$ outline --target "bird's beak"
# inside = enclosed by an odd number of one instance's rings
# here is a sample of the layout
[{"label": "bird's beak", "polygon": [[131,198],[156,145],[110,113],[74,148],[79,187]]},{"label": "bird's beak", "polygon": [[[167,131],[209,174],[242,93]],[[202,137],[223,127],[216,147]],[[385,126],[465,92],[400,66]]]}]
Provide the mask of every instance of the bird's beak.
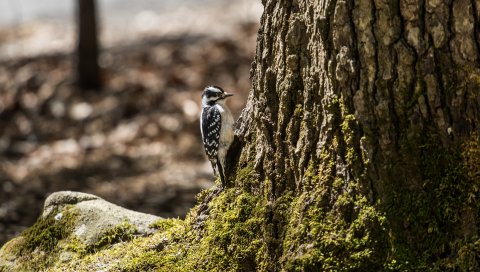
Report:
[{"label": "bird's beak", "polygon": [[224,94],[224,98],[229,97],[234,95],[235,94],[225,92]]}]

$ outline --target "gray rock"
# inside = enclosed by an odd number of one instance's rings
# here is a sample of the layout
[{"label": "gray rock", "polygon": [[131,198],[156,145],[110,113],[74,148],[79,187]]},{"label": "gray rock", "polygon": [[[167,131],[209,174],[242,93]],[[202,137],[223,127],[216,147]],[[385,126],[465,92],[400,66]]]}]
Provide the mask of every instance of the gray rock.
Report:
[{"label": "gray rock", "polygon": [[[44,261],[57,261],[61,263],[69,263],[79,256],[78,252],[68,247],[72,245],[89,247],[91,245],[94,250],[96,246],[110,246],[101,243],[105,241],[115,243],[119,240],[111,240],[113,228],[115,235],[124,230],[114,228],[120,225],[128,230],[128,235],[147,235],[156,231],[148,226],[161,218],[153,215],[132,211],[106,201],[94,195],[77,192],[62,191],[51,194],[45,201],[42,217],[49,221],[41,220],[36,222],[51,222],[52,219],[67,224],[55,224],[60,228],[68,225],[68,232],[59,240],[55,240],[54,251],[44,251],[38,247],[31,252],[22,253],[22,249],[28,241],[32,239],[32,232],[26,236],[20,236],[13,239],[0,248],[0,271],[41,271],[37,269],[31,269],[30,265],[36,268],[42,267]],[[42,231],[42,237],[48,243],[47,239],[58,239],[59,228],[52,235],[56,238],[51,237],[52,231],[42,223],[37,226],[32,226],[33,229],[40,227],[45,229],[36,229],[36,231]],[[108,265],[100,262],[101,267],[93,270],[99,271]],[[48,259],[51,252],[58,252],[58,256],[51,255],[55,259]],[[106,240],[102,240],[104,236]]]},{"label": "gray rock", "polygon": [[51,212],[61,206],[68,204],[77,204],[84,201],[95,200],[102,199],[94,195],[79,192],[65,191],[58,191],[60,192],[55,192],[50,195],[45,201],[44,206],[43,217],[49,216]]},{"label": "gray rock", "polygon": [[87,245],[93,245],[109,230],[122,223],[127,222],[136,227],[139,235],[147,235],[155,231],[148,225],[162,218],[153,215],[137,212],[123,208],[112,203],[106,201],[94,195],[84,193],[68,191],[60,191],[52,194],[46,199],[44,207],[43,217],[54,216],[56,220],[62,220],[63,216],[59,213],[55,215],[51,212],[60,210],[66,205],[73,205],[77,214],[74,224],[74,229],[73,233],[79,241]]}]

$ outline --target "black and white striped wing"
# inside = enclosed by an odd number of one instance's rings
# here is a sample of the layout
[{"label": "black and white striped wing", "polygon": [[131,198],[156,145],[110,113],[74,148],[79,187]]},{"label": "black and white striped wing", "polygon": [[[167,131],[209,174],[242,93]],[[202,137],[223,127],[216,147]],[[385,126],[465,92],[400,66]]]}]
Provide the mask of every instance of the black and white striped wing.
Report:
[{"label": "black and white striped wing", "polygon": [[216,164],[220,139],[221,121],[221,114],[219,110],[216,106],[209,107],[203,108],[202,115],[202,121],[201,127],[204,147],[207,155],[212,164]]}]

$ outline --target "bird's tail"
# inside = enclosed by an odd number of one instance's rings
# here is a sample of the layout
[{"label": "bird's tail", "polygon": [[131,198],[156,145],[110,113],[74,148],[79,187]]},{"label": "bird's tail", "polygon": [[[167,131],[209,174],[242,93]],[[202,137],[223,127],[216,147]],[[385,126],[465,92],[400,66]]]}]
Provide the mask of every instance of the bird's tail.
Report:
[{"label": "bird's tail", "polygon": [[225,174],[224,169],[219,161],[217,163],[217,168],[221,181],[223,187],[227,186],[226,185],[226,178]]},{"label": "bird's tail", "polygon": [[215,162],[211,161],[212,166],[214,173],[215,176],[217,176],[217,166],[218,162]]}]

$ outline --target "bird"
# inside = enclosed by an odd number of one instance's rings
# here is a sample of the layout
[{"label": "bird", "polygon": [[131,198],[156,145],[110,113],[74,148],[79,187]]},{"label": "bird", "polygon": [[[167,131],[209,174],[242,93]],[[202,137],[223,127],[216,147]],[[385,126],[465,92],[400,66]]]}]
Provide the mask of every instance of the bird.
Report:
[{"label": "bird", "polygon": [[234,137],[234,122],[232,114],[226,104],[226,100],[234,94],[225,92],[221,87],[215,86],[208,86],[203,90],[202,97],[202,109],[200,119],[200,126],[203,144],[207,156],[212,165],[215,175],[220,177],[221,183],[224,188],[226,186],[227,178],[225,174],[226,164],[226,159],[229,148],[233,141]]}]

